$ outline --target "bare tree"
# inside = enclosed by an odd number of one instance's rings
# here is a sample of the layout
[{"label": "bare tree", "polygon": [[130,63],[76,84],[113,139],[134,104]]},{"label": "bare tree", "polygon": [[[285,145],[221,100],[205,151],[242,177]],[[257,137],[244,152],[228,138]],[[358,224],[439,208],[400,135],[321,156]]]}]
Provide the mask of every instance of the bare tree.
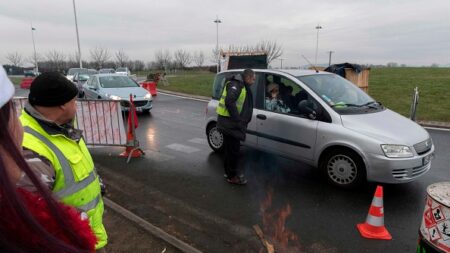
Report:
[{"label": "bare tree", "polygon": [[204,51],[196,51],[195,53],[194,51],[193,58],[192,56],[194,62],[196,66],[200,68],[203,64],[205,60],[205,56],[203,52]]},{"label": "bare tree", "polygon": [[91,58],[95,67],[98,68],[102,68],[103,64],[108,61],[110,57],[110,54],[108,49],[100,46],[96,46],[96,47],[90,50]]},{"label": "bare tree", "polygon": [[261,51],[266,53],[268,58],[267,59],[267,63],[269,64],[274,60],[280,57],[283,53],[283,51],[280,45],[275,41],[261,41],[256,45],[254,49],[257,51]]},{"label": "bare tree", "polygon": [[209,59],[210,61],[211,62],[215,64],[219,63],[218,62],[218,53],[222,51],[223,50],[219,48],[219,50],[216,50],[216,48],[213,48],[211,54],[211,58]]},{"label": "bare tree", "polygon": [[163,69],[168,68],[172,60],[172,58],[169,50],[164,50],[166,51],[160,50],[155,53],[155,59],[156,65],[159,69]]},{"label": "bare tree", "polygon": [[47,52],[46,56],[47,60],[50,64],[50,68],[53,70],[61,71],[65,69],[65,63],[66,57],[63,53],[56,50],[52,50],[52,51]]},{"label": "bare tree", "polygon": [[183,69],[185,68],[191,63],[192,59],[190,53],[182,49],[179,49],[174,52],[174,62],[176,67]]},{"label": "bare tree", "polygon": [[129,58],[123,50],[122,48],[115,53],[115,58],[117,66],[117,67],[121,67],[125,66],[126,62],[130,59]]},{"label": "bare tree", "polygon": [[[35,65],[35,55],[33,54],[30,55],[24,60],[28,63]],[[37,53],[36,56],[36,60],[38,63],[44,60],[44,59],[41,55]]]},{"label": "bare tree", "polygon": [[9,53],[5,56],[8,61],[14,66],[19,67],[21,66],[23,62],[23,58],[21,54],[20,54],[16,51],[17,52]]}]

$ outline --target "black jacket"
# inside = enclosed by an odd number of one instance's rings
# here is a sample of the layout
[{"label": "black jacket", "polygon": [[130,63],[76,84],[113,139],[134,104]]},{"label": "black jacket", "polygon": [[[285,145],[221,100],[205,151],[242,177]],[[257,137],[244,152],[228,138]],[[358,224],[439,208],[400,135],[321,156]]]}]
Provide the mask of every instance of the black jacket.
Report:
[{"label": "black jacket", "polygon": [[[253,106],[253,98],[252,93],[249,86],[245,84],[242,79],[241,75],[235,75],[227,84],[225,88],[227,89],[227,95],[225,99],[225,105],[227,109],[230,114],[230,117],[218,116],[218,121],[217,125],[219,130],[220,130],[225,134],[230,135],[234,137],[243,141],[245,140],[245,136],[248,123],[252,120]],[[241,113],[239,114],[236,103],[243,88],[245,88],[247,93],[242,109]]]}]

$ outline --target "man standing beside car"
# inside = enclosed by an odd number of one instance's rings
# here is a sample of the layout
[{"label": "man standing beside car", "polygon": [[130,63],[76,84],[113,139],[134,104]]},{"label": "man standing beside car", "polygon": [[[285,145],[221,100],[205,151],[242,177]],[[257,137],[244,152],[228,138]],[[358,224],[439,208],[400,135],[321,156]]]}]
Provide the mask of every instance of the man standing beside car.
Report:
[{"label": "man standing beside car", "polygon": [[250,69],[245,69],[242,74],[238,74],[230,78],[230,80],[226,82],[216,111],[218,115],[217,128],[223,133],[224,139],[224,146],[225,154],[224,165],[225,175],[227,182],[234,184],[245,185],[247,181],[243,173],[243,169],[238,170],[238,162],[240,147],[240,141],[245,141],[247,125],[252,120],[253,106],[253,96],[250,87],[255,81],[256,77],[254,71]]},{"label": "man standing beside car", "polygon": [[104,247],[107,243],[107,235],[102,221],[104,208],[101,192],[100,179],[96,172],[92,158],[83,139],[81,130],[75,129],[73,124],[76,113],[76,99],[78,92],[76,85],[58,72],[46,72],[35,78],[31,85],[27,103],[20,117],[24,130],[23,148],[30,151],[53,168],[48,174],[40,176],[42,180],[63,203],[74,207],[86,213],[91,227],[97,238],[96,252],[105,252]]}]

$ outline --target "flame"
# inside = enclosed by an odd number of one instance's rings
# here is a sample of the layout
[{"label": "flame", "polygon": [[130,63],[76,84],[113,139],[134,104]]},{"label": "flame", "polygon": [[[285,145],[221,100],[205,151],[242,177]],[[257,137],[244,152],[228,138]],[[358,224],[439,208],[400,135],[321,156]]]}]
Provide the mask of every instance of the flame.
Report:
[{"label": "flame", "polygon": [[[300,246],[297,235],[291,231],[285,226],[286,220],[292,213],[292,209],[290,204],[286,204],[283,208],[277,210],[273,210],[272,206],[273,196],[273,191],[271,187],[267,193],[266,198],[261,202],[260,209],[262,216],[263,227],[263,231],[267,240],[274,245],[275,249],[277,253],[290,253],[299,252]],[[264,250],[259,251],[263,252]]]}]

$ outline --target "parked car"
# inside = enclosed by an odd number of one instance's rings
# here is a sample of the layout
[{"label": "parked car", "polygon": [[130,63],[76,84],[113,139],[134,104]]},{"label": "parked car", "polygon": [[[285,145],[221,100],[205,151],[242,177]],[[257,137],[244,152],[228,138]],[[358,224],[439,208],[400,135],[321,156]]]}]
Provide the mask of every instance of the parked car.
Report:
[{"label": "parked car", "polygon": [[79,92],[78,95],[79,98],[83,98],[85,96],[84,94],[84,90],[83,85],[87,82],[90,77],[90,75],[86,73],[78,72],[73,76],[73,82],[77,85],[78,91]]},{"label": "parked car", "polygon": [[101,69],[97,72],[101,74],[104,73],[116,73],[114,69],[110,68],[104,68],[102,69]]},{"label": "parked car", "polygon": [[88,69],[87,72],[88,75],[92,75],[97,74],[100,72],[95,69]]},{"label": "parked car", "polygon": [[133,97],[133,102],[138,112],[149,112],[152,108],[152,95],[146,90],[141,87],[133,80],[127,76],[125,76],[118,74],[98,74],[90,76],[87,82],[83,86],[84,94],[87,99],[104,99],[121,100],[122,110],[127,111],[129,110],[130,100],[130,93]]},{"label": "parked car", "polygon": [[67,73],[66,78],[70,80],[71,81],[73,81],[73,77],[76,73],[80,72],[81,73],[88,73],[88,69],[82,68],[70,68]]},{"label": "parked car", "polygon": [[36,77],[41,73],[34,70],[24,70],[24,77]]},{"label": "parked car", "polygon": [[125,75],[129,76],[131,74],[128,68],[126,67],[119,67],[121,68],[117,68],[115,72],[118,74]]},{"label": "parked car", "polygon": [[[254,100],[253,118],[249,125],[244,145],[249,146],[313,165],[321,171],[332,184],[346,188],[352,188],[366,181],[372,181],[386,183],[403,183],[413,181],[431,169],[431,161],[434,155],[434,146],[431,138],[427,131],[416,123],[388,109],[365,93],[355,85],[342,77],[331,73],[308,70],[255,70],[256,82],[251,87]],[[217,128],[217,116],[216,111],[226,79],[243,70],[232,70],[217,74],[213,86],[213,97],[206,107],[206,132],[208,143],[213,150],[219,152],[223,150],[223,135]],[[266,109],[267,85],[275,82],[280,88],[281,98],[289,108],[283,112],[276,112]]]}]

